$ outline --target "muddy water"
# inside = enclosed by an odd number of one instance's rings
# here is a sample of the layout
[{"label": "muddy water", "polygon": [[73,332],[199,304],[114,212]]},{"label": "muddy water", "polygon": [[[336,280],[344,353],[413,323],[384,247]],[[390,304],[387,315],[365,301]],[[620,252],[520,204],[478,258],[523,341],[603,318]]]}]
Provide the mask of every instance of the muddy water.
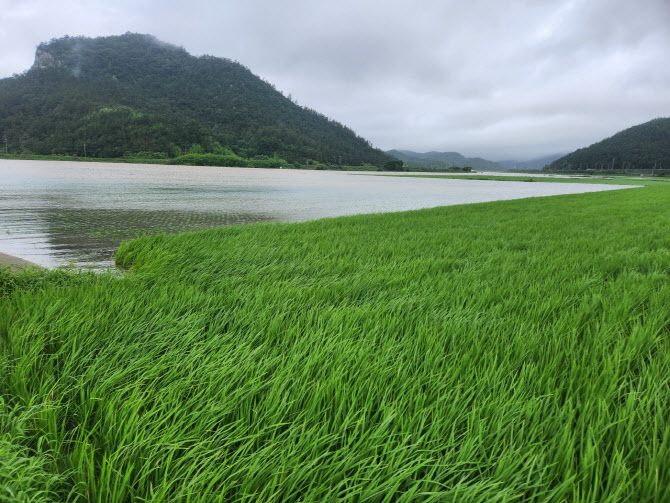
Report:
[{"label": "muddy water", "polygon": [[508,182],[363,176],[341,172],[176,166],[0,160],[0,251],[49,267],[71,264],[96,268],[112,266],[115,251],[121,241],[148,233],[185,231],[250,223],[278,221],[304,221],[318,218],[363,213],[398,211],[438,206],[538,196],[611,190],[622,187],[607,185]]}]

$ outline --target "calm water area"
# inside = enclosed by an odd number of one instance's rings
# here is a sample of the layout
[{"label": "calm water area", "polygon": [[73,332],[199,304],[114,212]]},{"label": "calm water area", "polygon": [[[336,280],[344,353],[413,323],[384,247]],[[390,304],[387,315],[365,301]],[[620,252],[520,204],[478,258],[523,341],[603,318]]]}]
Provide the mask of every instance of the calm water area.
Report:
[{"label": "calm water area", "polygon": [[178,232],[233,225],[275,221],[294,222],[352,214],[400,211],[447,205],[619,189],[624,186],[580,184],[509,182],[423,178],[397,178],[345,172],[91,163],[77,162],[0,160],[0,252],[19,257],[47,267],[70,265],[99,268],[112,266],[114,253],[121,241],[149,233]]}]

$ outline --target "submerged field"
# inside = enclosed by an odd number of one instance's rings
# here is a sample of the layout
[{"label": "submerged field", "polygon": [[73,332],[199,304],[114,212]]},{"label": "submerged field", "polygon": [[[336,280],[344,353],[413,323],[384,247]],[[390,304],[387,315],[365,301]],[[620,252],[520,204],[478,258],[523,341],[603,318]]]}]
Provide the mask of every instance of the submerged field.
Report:
[{"label": "submerged field", "polygon": [[53,501],[509,501],[670,501],[670,188],[653,184],[639,189],[448,207],[402,213],[337,218],[298,224],[262,224],[124,242],[116,259],[131,271],[124,277],[56,272],[0,274],[0,500]]}]

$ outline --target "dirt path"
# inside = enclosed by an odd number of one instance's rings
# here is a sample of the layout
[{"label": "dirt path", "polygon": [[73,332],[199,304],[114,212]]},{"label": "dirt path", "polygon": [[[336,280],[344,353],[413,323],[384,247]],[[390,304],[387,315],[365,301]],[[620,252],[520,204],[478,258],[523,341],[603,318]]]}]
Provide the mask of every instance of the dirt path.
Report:
[{"label": "dirt path", "polygon": [[17,270],[23,267],[27,267],[29,266],[41,268],[41,266],[26,260],[16,257],[2,253],[0,253],[0,266],[10,266],[12,269]]}]

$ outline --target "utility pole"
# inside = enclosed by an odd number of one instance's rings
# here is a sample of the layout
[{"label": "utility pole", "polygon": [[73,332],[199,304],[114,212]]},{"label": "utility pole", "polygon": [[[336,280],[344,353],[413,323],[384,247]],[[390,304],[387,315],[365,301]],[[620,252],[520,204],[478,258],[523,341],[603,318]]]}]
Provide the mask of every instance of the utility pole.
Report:
[{"label": "utility pole", "polygon": [[6,135],[4,135],[5,153],[6,156],[8,153],[8,139]]},{"label": "utility pole", "polygon": [[86,148],[86,144],[84,141],[83,145],[84,151],[84,155],[85,159],[87,157]]}]

